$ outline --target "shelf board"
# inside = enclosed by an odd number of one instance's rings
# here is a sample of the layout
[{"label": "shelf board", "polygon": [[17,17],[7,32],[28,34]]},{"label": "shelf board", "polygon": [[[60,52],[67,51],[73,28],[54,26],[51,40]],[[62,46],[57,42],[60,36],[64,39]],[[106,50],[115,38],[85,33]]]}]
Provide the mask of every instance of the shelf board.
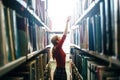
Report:
[{"label": "shelf board", "polygon": [[[26,3],[27,2],[25,2],[22,0],[3,0],[3,3],[8,7],[13,8],[11,9],[16,10],[16,12],[23,16],[28,18],[32,17],[35,21],[40,27],[45,27],[48,31],[49,29],[43,21],[36,15],[34,11],[29,8],[28,7]],[[16,5],[17,5],[17,6],[16,7]]]},{"label": "shelf board", "polygon": [[30,52],[27,56],[27,60],[31,59],[31,58],[40,54],[45,54],[45,52],[43,51],[45,51],[49,48],[51,47],[49,46],[41,50],[35,51],[31,53]]},{"label": "shelf board", "polygon": [[93,1],[88,8],[89,9],[86,9],[83,13],[83,15],[79,16],[81,17],[77,19],[75,23],[72,27],[72,29],[76,29],[73,27],[77,27],[74,25],[79,25],[84,18],[90,16],[91,16],[98,12],[99,8],[99,4],[101,0],[96,0],[98,1]]},{"label": "shelf board", "polygon": [[[35,51],[27,55],[27,56],[28,57],[24,56],[20,58],[10,62],[1,67],[0,68],[0,77],[12,70],[20,65],[25,62],[27,61],[25,60],[28,60],[35,56],[40,55],[38,54],[44,54],[44,49],[45,50],[51,47],[49,46],[41,50]],[[43,52],[43,53],[42,53],[42,52]]]},{"label": "shelf board", "polygon": [[24,56],[20,58],[15,60],[16,61],[8,62],[10,63],[3,65],[5,66],[0,67],[0,77],[7,73],[8,72],[17,67],[26,61],[26,56]]},{"label": "shelf board", "polygon": [[104,54],[95,53],[94,51],[90,51],[85,49],[82,49],[78,46],[73,44],[72,43],[71,48],[74,48],[81,51],[85,52],[85,54],[95,57],[95,58],[103,60],[116,66],[120,67],[120,60],[117,59],[113,57],[104,55]]}]

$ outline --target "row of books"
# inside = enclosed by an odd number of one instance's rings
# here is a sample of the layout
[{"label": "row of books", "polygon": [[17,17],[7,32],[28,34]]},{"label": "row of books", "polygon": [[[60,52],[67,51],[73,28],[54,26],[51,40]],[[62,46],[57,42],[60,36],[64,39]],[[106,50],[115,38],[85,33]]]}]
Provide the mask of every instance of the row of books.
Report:
[{"label": "row of books", "polygon": [[[47,56],[48,58],[47,54],[42,54],[40,55],[36,58],[29,61],[25,64],[21,65],[13,70],[2,77],[0,79],[3,80],[45,80],[46,77],[45,76],[44,77],[47,66],[48,62],[47,61]],[[48,76],[46,80],[48,80],[49,77]]]},{"label": "row of books", "polygon": [[69,63],[71,64],[71,68],[72,80],[83,80],[83,78],[79,72],[78,69],[73,62]]},{"label": "row of books", "polygon": [[[47,2],[44,0],[45,1],[41,0],[22,0],[26,2],[28,8],[32,10],[33,10],[34,14],[35,12],[37,16],[44,22],[46,22],[45,19],[46,21],[46,16],[48,15],[45,14],[46,6]],[[20,0],[18,0],[18,1],[19,1]]]},{"label": "row of books", "polygon": [[80,46],[80,48],[88,49],[91,50],[99,52],[101,52],[101,46],[102,48],[101,44],[102,46],[101,39],[102,39],[101,36],[100,20],[100,16],[98,15],[96,15],[92,17],[88,17],[83,20],[79,26],[78,24],[78,27],[71,32],[71,34],[73,38],[72,37],[71,42],[75,44]]},{"label": "row of books", "polygon": [[72,25],[77,21],[79,17],[81,17],[88,8],[93,2],[95,3],[99,0],[75,0],[73,3],[74,7],[73,5],[73,13],[71,19],[71,25]]},{"label": "row of books", "polygon": [[[72,56],[72,60],[76,67],[80,75],[82,76],[83,80],[119,80],[120,78],[120,76],[119,72],[120,68],[118,67],[111,66],[108,64],[102,62],[104,61],[99,61],[96,59],[95,58],[83,55],[80,55],[85,52],[79,51],[81,52],[72,54],[73,58]],[[75,80],[77,80],[76,78]]]},{"label": "row of books", "polygon": [[40,26],[37,25],[32,17],[28,18],[24,17],[17,13],[16,12],[16,11],[10,8],[3,5],[2,1],[0,1],[0,67],[8,63],[28,54],[34,51],[44,49],[47,44],[47,37],[46,30]]},{"label": "row of books", "polygon": [[120,55],[119,52],[120,54],[119,47],[120,49],[119,37],[120,33],[119,32],[119,24],[120,18],[119,14],[120,10],[119,8],[120,4],[120,1],[116,0],[112,1],[106,0],[104,0],[99,3],[99,10],[96,14],[89,17],[85,17],[81,22],[76,29],[73,30],[71,34],[72,38],[71,38],[72,43],[73,43],[80,46],[80,48],[86,48],[84,49],[95,51],[97,53],[105,54],[106,55],[110,56],[114,56],[118,59],[120,59]]}]

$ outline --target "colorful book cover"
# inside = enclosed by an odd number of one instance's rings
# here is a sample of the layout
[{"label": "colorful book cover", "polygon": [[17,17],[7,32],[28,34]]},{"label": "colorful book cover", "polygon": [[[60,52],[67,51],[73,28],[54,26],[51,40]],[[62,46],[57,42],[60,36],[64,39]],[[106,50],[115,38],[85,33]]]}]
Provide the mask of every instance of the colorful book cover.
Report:
[{"label": "colorful book cover", "polygon": [[21,50],[20,56],[26,56],[28,52],[27,50],[28,48],[27,49],[28,45],[27,38],[26,26],[27,22],[26,24],[26,18],[23,17],[17,14],[17,19],[16,17],[17,23],[18,37],[19,42],[20,46],[20,52]]},{"label": "colorful book cover", "polygon": [[13,44],[15,55],[15,59],[18,59],[20,56],[20,46],[18,40],[18,34],[17,27],[16,18],[16,14],[15,10],[10,9],[10,16],[12,28],[12,32],[13,40]]},{"label": "colorful book cover", "polygon": [[90,18],[88,16],[87,20],[88,32],[88,38],[89,42],[88,40],[89,50],[93,50],[94,52],[95,47],[94,49],[95,45],[94,47],[95,43],[94,45],[94,37],[93,26]]},{"label": "colorful book cover", "polygon": [[101,29],[100,16],[98,13],[97,15],[93,16],[95,17],[95,21],[96,33],[96,51],[99,53],[103,52],[102,51],[102,41],[101,43],[102,39],[101,36],[102,38],[101,34],[102,36]]},{"label": "colorful book cover", "polygon": [[112,27],[111,18],[112,20],[111,16],[111,12],[110,5],[111,5],[109,0],[105,0],[105,21],[106,19],[105,26],[106,24],[105,28],[106,27],[105,31],[106,29],[106,38],[105,36],[106,41],[105,46],[106,50],[105,48],[106,52],[103,54],[111,56],[115,55],[113,51],[113,44],[110,43],[113,43],[113,39],[112,36],[113,38],[112,33]]},{"label": "colorful book cover", "polygon": [[7,56],[6,47],[7,43],[6,45],[6,33],[5,24],[5,20],[4,15],[5,17],[4,11],[4,7],[2,3],[2,1],[0,1],[0,66],[2,66],[6,64],[8,60]]},{"label": "colorful book cover", "polygon": [[101,19],[100,20],[101,24],[100,22],[101,26],[101,32],[102,36],[101,34],[102,38],[102,42],[101,40],[102,44],[102,53],[105,53],[106,51],[106,46],[105,48],[106,44],[106,29],[105,25],[106,27],[105,22],[105,5],[104,1],[100,3],[100,17]]}]

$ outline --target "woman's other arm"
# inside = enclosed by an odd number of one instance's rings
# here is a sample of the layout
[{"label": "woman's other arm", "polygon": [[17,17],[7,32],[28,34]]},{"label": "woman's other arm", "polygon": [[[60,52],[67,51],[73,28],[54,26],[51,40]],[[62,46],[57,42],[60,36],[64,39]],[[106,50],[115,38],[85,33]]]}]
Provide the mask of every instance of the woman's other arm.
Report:
[{"label": "woman's other arm", "polygon": [[66,35],[67,35],[68,29],[68,23],[70,20],[70,15],[67,19],[65,29],[63,34]]}]

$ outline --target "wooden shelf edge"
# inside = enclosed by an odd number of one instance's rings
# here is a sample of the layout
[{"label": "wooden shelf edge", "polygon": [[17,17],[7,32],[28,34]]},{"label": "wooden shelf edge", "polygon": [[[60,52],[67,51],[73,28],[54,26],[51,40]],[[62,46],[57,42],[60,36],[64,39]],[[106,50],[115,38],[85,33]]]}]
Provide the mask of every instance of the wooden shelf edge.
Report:
[{"label": "wooden shelf edge", "polygon": [[[8,63],[1,67],[0,67],[0,77],[22,64],[22,63],[26,62],[27,59],[30,59],[38,54],[41,53],[41,54],[44,54],[44,53],[42,53],[43,51],[51,47],[50,46],[46,46],[47,47],[41,50],[35,51],[27,55],[27,57],[25,56],[19,58],[19,59],[17,59]],[[28,57],[28,58],[27,58]]]},{"label": "wooden shelf edge", "polygon": [[10,63],[3,65],[5,66],[0,67],[0,78],[2,76],[13,69],[20,65],[26,61],[26,56],[24,56],[20,58],[15,60],[16,61],[8,62]]},{"label": "wooden shelf edge", "polygon": [[33,52],[28,54],[27,57],[28,60],[37,55],[41,54],[45,54],[45,52],[43,52],[49,48],[51,47],[49,46],[45,47],[44,49],[36,51]]}]

